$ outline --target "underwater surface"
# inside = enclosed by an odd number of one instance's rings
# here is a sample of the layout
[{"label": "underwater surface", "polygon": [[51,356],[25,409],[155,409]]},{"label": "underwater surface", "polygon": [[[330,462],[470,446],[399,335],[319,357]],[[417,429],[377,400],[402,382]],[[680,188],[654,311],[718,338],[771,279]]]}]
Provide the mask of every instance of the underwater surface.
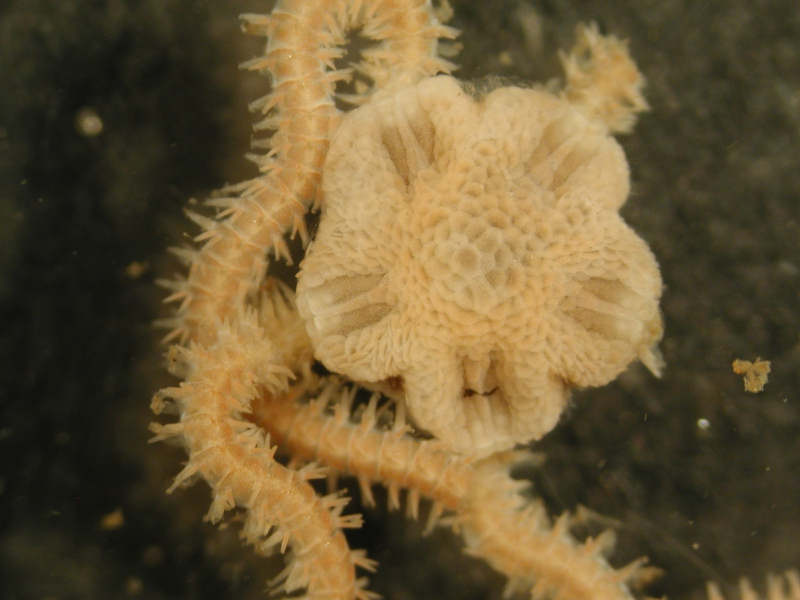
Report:
[{"label": "underwater surface", "polygon": [[[0,597],[9,599],[132,598],[259,598],[280,562],[258,558],[238,541],[235,517],[221,530],[201,521],[211,498],[203,482],[167,496],[164,492],[185,458],[182,449],[147,444],[152,392],[171,383],[153,320],[167,314],[154,281],[180,268],[166,250],[196,231],[181,212],[188,201],[256,173],[243,156],[249,150],[251,121],[246,103],[266,93],[267,81],[236,66],[261,51],[262,39],[241,35],[237,14],[269,11],[271,2],[175,0],[6,0],[0,11],[0,308]],[[761,587],[764,574],[800,566],[800,173],[800,13],[794,0],[583,2],[560,0],[450,0],[455,14],[450,24],[461,30],[458,78],[474,79],[496,74],[515,82],[543,82],[560,75],[556,51],[570,47],[577,22],[596,21],[601,30],[625,38],[648,83],[644,92],[651,106],[630,135],[620,137],[631,167],[633,190],[622,214],[654,251],[662,269],[665,334],[661,346],[667,367],[658,380],[637,363],[608,387],[576,392],[558,427],[532,448],[546,456],[543,466],[523,472],[554,514],[583,505],[616,524],[618,539],[611,563],[619,566],[643,554],[666,573],[646,590],[651,595],[699,599],[709,578],[731,586],[744,574]],[[443,528],[423,539],[422,525],[388,510],[379,493],[377,509],[362,508],[355,488],[349,510],[364,512],[366,526],[347,537],[380,563],[369,587],[389,599],[500,599],[504,580],[481,562],[462,555],[460,539]],[[747,393],[731,362],[758,357],[771,361],[770,379],[761,393]]]}]

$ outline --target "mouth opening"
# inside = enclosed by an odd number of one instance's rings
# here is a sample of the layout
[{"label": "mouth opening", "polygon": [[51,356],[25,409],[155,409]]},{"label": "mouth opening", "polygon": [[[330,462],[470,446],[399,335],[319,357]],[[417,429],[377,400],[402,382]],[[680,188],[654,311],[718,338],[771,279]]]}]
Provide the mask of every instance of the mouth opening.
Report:
[{"label": "mouth opening", "polygon": [[470,388],[465,388],[463,394],[464,397],[467,398],[474,396],[490,397],[498,391],[498,387],[495,387],[490,390],[483,392],[478,391]]}]

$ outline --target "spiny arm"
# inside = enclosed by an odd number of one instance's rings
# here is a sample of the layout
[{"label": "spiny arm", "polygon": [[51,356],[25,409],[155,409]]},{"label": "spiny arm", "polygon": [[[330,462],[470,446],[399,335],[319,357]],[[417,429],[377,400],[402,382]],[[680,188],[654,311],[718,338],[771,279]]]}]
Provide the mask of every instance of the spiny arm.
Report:
[{"label": "spiny arm", "polygon": [[287,390],[290,373],[278,348],[267,339],[254,311],[249,310],[235,323],[219,327],[217,340],[208,347],[194,342],[185,348],[173,347],[173,371],[186,379],[178,386],[161,390],[153,399],[153,410],[162,413],[168,398],[174,403],[181,416],[179,423],[152,426],[156,441],[171,437],[178,437],[187,448],[190,458],[170,489],[185,485],[200,476],[212,487],[213,500],[206,519],[218,523],[226,511],[238,506],[245,509],[244,536],[261,553],[290,549],[286,570],[273,581],[287,594],[304,587],[307,600],[366,600],[372,596],[364,588],[364,581],[355,577],[355,566],[370,568],[374,565],[359,552],[351,552],[341,528],[360,527],[360,515],[341,515],[348,498],[338,495],[318,496],[307,480],[324,476],[324,471],[311,464],[299,470],[286,468],[274,460],[275,449],[262,430],[246,419],[252,399],[262,394]]},{"label": "spiny arm", "polygon": [[[211,341],[215,323],[231,318],[258,289],[267,271],[266,249],[274,256],[291,260],[283,235],[290,231],[308,242],[303,216],[319,200],[318,187],[329,140],[338,123],[339,113],[334,103],[336,83],[350,76],[350,69],[336,70],[333,61],[343,55],[348,31],[357,27],[379,44],[366,51],[358,68],[380,89],[413,82],[439,72],[449,72],[454,66],[437,55],[439,37],[452,38],[457,32],[438,23],[429,0],[375,0],[371,2],[347,2],[343,0],[280,0],[269,16],[243,15],[246,32],[268,37],[265,54],[244,63],[243,68],[269,73],[273,90],[251,106],[265,116],[254,129],[275,131],[274,135],[256,144],[267,152],[252,157],[261,172],[256,178],[222,190],[223,195],[209,203],[222,211],[213,219],[189,212],[202,231],[194,240],[203,244],[201,248],[177,250],[188,266],[188,277],[164,283],[172,292],[166,301],[181,302],[175,316],[162,322],[171,330],[166,339]],[[368,89],[355,100],[360,102],[373,91]]]},{"label": "spiny arm", "polygon": [[532,598],[615,600],[632,600],[625,582],[646,578],[651,574],[639,560],[618,571],[610,567],[604,557],[614,543],[610,532],[584,542],[577,541],[570,533],[571,516],[564,514],[552,524],[540,502],[524,500],[518,492],[522,484],[508,476],[508,466],[515,453],[479,461],[449,452],[435,441],[420,441],[408,435],[401,417],[389,431],[376,427],[380,411],[375,398],[368,404],[357,424],[350,421],[352,394],[334,381],[326,382],[313,401],[302,405],[280,396],[264,395],[254,401],[252,418],[294,457],[321,462],[358,479],[364,501],[373,503],[370,485],[379,483],[388,487],[390,507],[398,508],[400,490],[407,490],[409,516],[417,517],[420,496],[434,501],[427,523],[430,530],[445,510],[455,514],[453,522],[465,539],[468,553],[486,560],[491,566],[508,577],[510,588],[529,590]]}]

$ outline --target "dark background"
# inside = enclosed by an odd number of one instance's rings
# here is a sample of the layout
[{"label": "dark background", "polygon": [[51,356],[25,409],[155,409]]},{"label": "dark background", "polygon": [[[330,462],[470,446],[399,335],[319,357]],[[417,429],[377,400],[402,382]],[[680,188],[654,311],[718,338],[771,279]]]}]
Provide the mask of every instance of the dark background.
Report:
[{"label": "dark background", "polygon": [[[238,13],[268,11],[271,2],[175,0],[6,0],[0,9],[0,509],[0,597],[12,599],[128,598],[258,598],[276,567],[238,544],[235,523],[220,531],[200,521],[210,499],[204,483],[167,497],[163,492],[184,458],[180,449],[147,445],[150,395],[168,382],[153,319],[164,313],[154,279],[171,275],[176,266],[164,251],[190,229],[181,212],[187,200],[254,174],[242,155],[248,150],[250,121],[245,104],[266,91],[266,81],[235,66],[258,52],[262,41],[239,34]],[[629,39],[632,53],[648,80],[647,95],[653,109],[623,141],[631,164],[634,190],[623,214],[652,247],[663,268],[666,332],[662,347],[668,366],[661,381],[635,365],[612,386],[577,393],[560,426],[536,447],[548,456],[543,468],[527,473],[554,513],[582,504],[620,523],[615,565],[644,554],[667,572],[649,593],[696,599],[709,577],[728,583],[800,565],[800,374],[800,254],[796,245],[800,234],[800,10],[794,0],[750,0],[601,2],[453,0],[455,26],[463,30],[460,78],[497,74],[537,82],[559,74],[555,50],[570,47],[575,23],[595,19],[603,30]],[[390,599],[500,599],[503,581],[486,566],[461,554],[460,541],[444,529],[421,541],[419,527],[379,505],[351,540],[382,563],[370,587]],[[746,394],[730,367],[733,358],[770,358],[773,371],[763,394]],[[96,112],[105,127],[97,137],[81,136],[75,123],[82,108]]]}]

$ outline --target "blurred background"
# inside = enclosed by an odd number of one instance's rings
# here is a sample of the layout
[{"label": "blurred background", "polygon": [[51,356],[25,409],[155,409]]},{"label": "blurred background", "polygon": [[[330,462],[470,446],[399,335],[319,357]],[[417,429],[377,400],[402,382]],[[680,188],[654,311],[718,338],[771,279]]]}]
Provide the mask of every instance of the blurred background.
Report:
[{"label": "blurred background", "polygon": [[[236,518],[221,530],[201,521],[211,498],[204,483],[168,496],[163,493],[185,458],[181,449],[147,444],[150,396],[170,382],[153,319],[166,315],[154,279],[171,275],[178,267],[164,251],[195,232],[181,212],[188,201],[255,174],[245,158],[251,138],[247,103],[268,91],[266,79],[237,69],[237,64],[259,53],[264,41],[240,34],[237,14],[270,10],[270,0],[174,0],[5,0],[0,8],[0,564],[0,597],[9,599],[136,598],[259,598],[279,564],[258,558],[238,543]],[[543,467],[523,473],[554,513],[584,505],[618,524],[618,545],[611,561],[618,566],[643,554],[667,572],[647,593],[699,599],[706,579],[732,584],[743,574],[762,584],[764,573],[800,565],[800,316],[800,167],[800,11],[795,0],[620,1],[451,0],[455,14],[450,24],[462,30],[459,77],[471,80],[495,73],[523,83],[558,77],[557,49],[570,47],[577,22],[596,20],[601,30],[629,40],[631,52],[649,82],[645,93],[652,107],[631,135],[621,138],[632,169],[632,193],[623,215],[651,246],[663,269],[665,333],[662,349],[668,367],[659,381],[636,364],[610,387],[578,392],[558,428],[535,447],[547,456]],[[370,587],[389,599],[500,599],[504,580],[483,564],[462,555],[460,540],[444,529],[422,539],[421,526],[379,506],[365,511],[366,527],[348,537],[381,563]],[[773,370],[762,394],[746,394],[732,360],[770,359]],[[362,510],[355,491],[351,510]]]}]

